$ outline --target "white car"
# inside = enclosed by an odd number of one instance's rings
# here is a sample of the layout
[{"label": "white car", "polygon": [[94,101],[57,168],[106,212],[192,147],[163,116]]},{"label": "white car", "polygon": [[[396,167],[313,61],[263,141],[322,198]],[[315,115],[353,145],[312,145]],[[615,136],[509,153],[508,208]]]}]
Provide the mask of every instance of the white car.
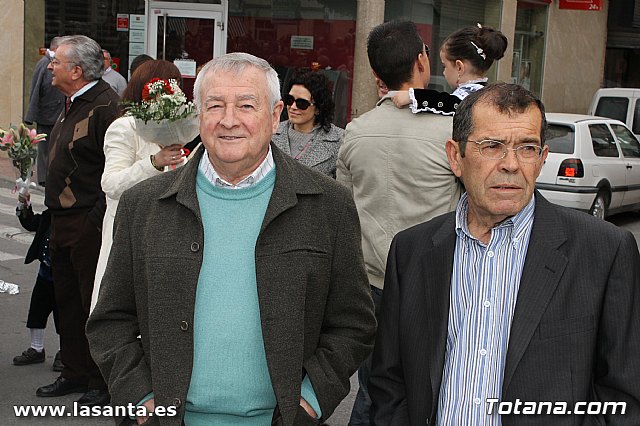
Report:
[{"label": "white car", "polygon": [[548,129],[546,143],[549,147],[549,153],[536,184],[537,189],[550,201],[557,204],[581,210],[603,219],[609,214],[640,209],[640,142],[627,126],[618,120],[588,115],[547,113]]}]

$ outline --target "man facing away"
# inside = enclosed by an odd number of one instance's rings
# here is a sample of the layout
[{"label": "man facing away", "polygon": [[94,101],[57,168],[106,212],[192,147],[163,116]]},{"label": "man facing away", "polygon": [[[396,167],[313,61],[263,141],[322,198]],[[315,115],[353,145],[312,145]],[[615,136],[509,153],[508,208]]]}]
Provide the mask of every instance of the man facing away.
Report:
[{"label": "man facing away", "polygon": [[59,313],[59,330],[64,370],[53,384],[41,387],[37,391],[37,396],[52,397],[77,392],[86,392],[77,402],[88,406],[108,404],[109,398],[105,383],[90,354],[84,327],[88,317],[94,278],[101,241],[101,229],[106,203],[100,182],[104,166],[103,142],[106,130],[118,113],[118,96],[102,78],[103,60],[100,45],[84,35],[64,36],[49,67],[53,75],[52,84],[66,96],[66,107],[50,134],[49,165],[45,195],[45,203],[51,213],[51,226],[50,247],[55,295]]},{"label": "man facing away", "polygon": [[109,51],[105,49],[102,49],[103,56],[104,62],[104,73],[102,77],[112,88],[121,98],[127,86],[127,81],[119,72],[115,71],[112,67],[113,63],[111,55]]},{"label": "man facing away", "polygon": [[204,148],[200,148],[184,167],[143,182],[122,194],[115,221],[114,242],[97,303],[87,326],[91,349],[109,384],[113,405],[142,404],[151,410],[176,410],[174,417],[151,417],[164,425],[286,425],[313,425],[328,417],[350,390],[349,378],[371,350],[376,323],[363,265],[357,211],[346,189],[331,179],[298,163],[270,144],[283,107],[277,75],[265,60],[245,53],[233,53],[214,58],[198,74],[194,90]]},{"label": "man facing away", "polygon": [[[33,73],[31,85],[29,107],[24,119],[27,124],[37,123],[37,132],[50,135],[56,121],[63,109],[65,104],[65,95],[52,85],[52,72],[48,67],[50,62],[54,57],[61,38],[62,37],[55,37],[51,40],[50,45],[45,54],[37,63]],[[46,173],[47,175],[49,137],[37,144],[36,171],[39,185],[44,186],[46,182]]]},{"label": "man facing away", "polygon": [[[387,255],[392,239],[397,232],[454,209],[461,195],[461,186],[450,168],[446,157],[445,144],[451,133],[451,118],[433,114],[412,114],[409,109],[399,109],[394,106],[391,93],[383,96],[374,109],[355,119],[347,126],[343,143],[339,152],[337,167],[337,180],[347,186],[353,195],[362,227],[362,244],[367,272],[373,298],[378,309],[382,293]],[[428,50],[413,23],[408,21],[392,21],[376,26],[369,34],[367,48],[370,63],[376,77],[385,82],[390,91],[407,90],[412,87],[425,88],[430,78]],[[366,388],[370,359],[359,370],[359,388],[349,425],[368,425],[369,400]]]},{"label": "man facing away", "polygon": [[[453,136],[447,143],[447,155],[455,174],[463,179],[466,190],[455,211],[397,234],[389,254],[383,300],[369,386],[372,403],[372,425],[585,425],[590,424],[639,425],[640,419],[640,258],[633,234],[585,214],[548,203],[534,185],[546,158],[544,106],[535,96],[519,85],[496,83],[468,96],[459,106],[453,120]],[[598,410],[604,404],[610,404],[604,413]]]}]

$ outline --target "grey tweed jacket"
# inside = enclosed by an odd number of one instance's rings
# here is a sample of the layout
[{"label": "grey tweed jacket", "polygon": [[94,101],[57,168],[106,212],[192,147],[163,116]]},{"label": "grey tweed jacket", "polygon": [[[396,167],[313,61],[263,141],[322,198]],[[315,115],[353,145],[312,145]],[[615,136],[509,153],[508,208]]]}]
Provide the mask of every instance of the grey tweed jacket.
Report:
[{"label": "grey tweed jacket", "polygon": [[[255,248],[257,286],[266,358],[277,403],[275,425],[294,425],[317,424],[299,406],[300,390],[303,373],[307,373],[314,387],[324,418],[328,417],[350,390],[349,379],[372,349],[376,323],[362,257],[358,216],[351,196],[340,184],[300,164],[272,146],[276,170],[276,181]],[[204,231],[195,188],[196,174],[204,149],[200,148],[184,167],[146,180],[126,191],[121,197],[114,225],[114,242],[96,307],[87,324],[87,333],[92,354],[109,386],[113,405],[135,404],[150,392],[154,392],[156,406],[177,406],[178,415],[173,417],[150,417],[149,425],[181,425],[193,364],[194,307],[199,273],[203,259]]]},{"label": "grey tweed jacket", "polygon": [[[305,150],[298,160],[301,163],[334,178],[336,177],[336,163],[340,146],[344,133],[344,129],[331,124],[330,131],[325,131],[321,129],[307,150]],[[290,122],[287,120],[280,123],[276,132],[272,138],[272,142],[287,155],[291,156],[291,152],[287,132]]]}]

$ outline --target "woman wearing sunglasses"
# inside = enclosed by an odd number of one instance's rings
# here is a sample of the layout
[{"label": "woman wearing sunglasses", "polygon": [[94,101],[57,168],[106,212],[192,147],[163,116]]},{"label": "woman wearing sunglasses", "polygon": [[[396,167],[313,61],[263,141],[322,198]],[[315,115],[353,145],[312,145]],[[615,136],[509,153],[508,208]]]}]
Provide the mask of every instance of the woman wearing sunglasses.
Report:
[{"label": "woman wearing sunglasses", "polygon": [[307,166],[315,169],[334,178],[336,174],[336,163],[340,142],[344,134],[344,130],[332,124],[334,105],[330,83],[323,74],[303,70],[295,75],[289,83],[283,97],[289,119],[280,123],[278,128],[272,139],[275,145],[284,152]]}]

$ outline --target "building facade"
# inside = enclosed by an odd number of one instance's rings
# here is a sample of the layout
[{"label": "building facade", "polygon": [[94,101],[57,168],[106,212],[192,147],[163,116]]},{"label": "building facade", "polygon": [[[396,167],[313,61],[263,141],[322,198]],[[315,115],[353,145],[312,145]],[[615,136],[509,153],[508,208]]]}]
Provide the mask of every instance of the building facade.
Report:
[{"label": "building facade", "polygon": [[0,49],[7,60],[0,65],[0,76],[7,89],[0,93],[0,127],[21,121],[28,99],[32,70],[48,42],[56,35],[84,34],[94,39],[111,52],[119,71],[127,78],[130,61],[140,53],[173,61],[182,69],[186,93],[191,90],[197,68],[214,56],[228,52],[245,51],[264,58],[272,64],[285,84],[295,67],[306,67],[321,70],[333,81],[336,104],[336,124],[340,126],[373,107],[377,98],[373,79],[366,53],[366,36],[373,26],[392,19],[408,19],[416,23],[425,41],[431,48],[432,87],[448,91],[438,54],[439,46],[446,36],[460,27],[479,24],[497,27],[509,38],[509,47],[504,58],[495,64],[489,74],[490,79],[519,83],[541,96],[549,111],[586,112],[591,96],[603,83],[607,37],[608,0],[216,0],[166,2],[147,0],[0,0],[7,13],[0,19],[6,29],[0,36]]}]

